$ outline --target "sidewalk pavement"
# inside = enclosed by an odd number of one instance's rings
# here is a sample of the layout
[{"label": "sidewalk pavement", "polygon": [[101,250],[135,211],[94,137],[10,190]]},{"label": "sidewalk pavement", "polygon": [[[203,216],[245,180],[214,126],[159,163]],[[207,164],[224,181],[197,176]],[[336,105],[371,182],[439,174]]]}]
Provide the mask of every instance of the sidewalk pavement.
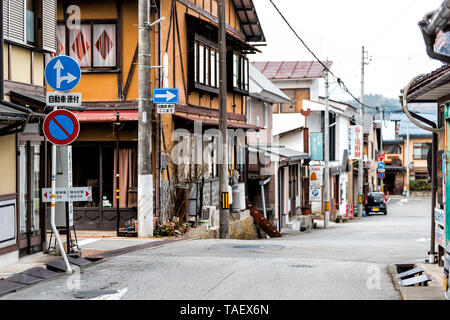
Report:
[{"label": "sidewalk pavement", "polygon": [[439,267],[438,264],[418,263],[414,264],[414,268],[422,268],[426,274],[430,277],[431,281],[429,281],[427,286],[415,286],[405,287],[397,284],[397,274],[396,267],[393,265],[389,266],[388,269],[394,283],[394,287],[398,290],[403,300],[446,300],[445,295],[443,288],[443,267]]},{"label": "sidewalk pavement", "polygon": [[[78,244],[82,253],[82,258],[86,258],[92,256],[98,256],[109,252],[120,251],[126,252],[127,248],[133,249],[148,244],[158,242],[163,242],[169,239],[168,237],[154,238],[137,238],[117,237],[115,231],[77,231]],[[36,267],[40,267],[46,269],[46,264],[54,260],[60,259],[62,257],[41,252],[40,252],[35,254],[21,258],[18,262],[0,269],[0,279],[6,279],[16,274]],[[65,243],[65,236],[61,236],[61,240]]]}]

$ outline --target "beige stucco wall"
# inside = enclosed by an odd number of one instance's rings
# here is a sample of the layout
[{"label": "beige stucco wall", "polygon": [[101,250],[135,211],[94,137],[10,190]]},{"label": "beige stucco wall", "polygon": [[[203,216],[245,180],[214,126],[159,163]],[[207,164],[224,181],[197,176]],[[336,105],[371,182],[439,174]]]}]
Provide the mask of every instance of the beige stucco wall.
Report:
[{"label": "beige stucco wall", "polygon": [[406,138],[404,141],[404,155],[403,162],[406,167],[410,161],[414,162],[414,168],[426,168],[427,166],[427,160],[414,160],[413,157],[414,147],[414,143],[421,143],[432,142],[432,138],[410,138],[409,145],[409,154],[408,158],[406,158],[407,154],[407,147]]},{"label": "beige stucco wall", "polygon": [[11,74],[9,79],[13,81],[22,82],[22,83],[31,84],[31,75],[30,71],[31,65],[30,51],[27,49],[12,45],[11,48]]},{"label": "beige stucco wall", "polygon": [[40,53],[34,53],[33,72],[33,84],[36,85],[40,86],[44,86],[44,76],[43,78],[44,71],[44,54]]},{"label": "beige stucco wall", "polygon": [[[408,157],[407,146],[407,142],[405,138],[404,141],[404,145],[403,150],[404,148],[403,157],[403,164],[406,168],[410,162],[414,162],[414,166],[413,169],[410,169],[410,177],[412,172],[417,171],[422,172],[426,172],[427,170],[427,160],[414,160],[413,157],[414,147],[414,143],[419,143],[432,142],[432,138],[410,138],[409,145],[409,155]],[[404,178],[404,185],[408,185],[407,181],[408,177],[405,171]]]},{"label": "beige stucco wall", "polygon": [[9,135],[0,137],[0,175],[1,179],[0,186],[0,195],[11,194],[16,192],[16,135]]}]

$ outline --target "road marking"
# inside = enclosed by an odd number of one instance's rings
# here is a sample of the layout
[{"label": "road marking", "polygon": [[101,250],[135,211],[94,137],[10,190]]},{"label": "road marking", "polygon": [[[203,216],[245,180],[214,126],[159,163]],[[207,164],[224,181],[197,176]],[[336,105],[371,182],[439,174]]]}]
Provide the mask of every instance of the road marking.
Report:
[{"label": "road marking", "polygon": [[94,298],[89,299],[92,300],[119,300],[127,293],[128,289],[129,288],[125,288],[123,289],[118,291],[117,293],[111,294],[102,295]]},{"label": "road marking", "polygon": [[78,245],[81,246],[87,245],[91,243],[93,243],[99,241],[99,239],[84,239],[79,241],[78,240]]},{"label": "road marking", "polygon": [[431,238],[420,238],[415,240],[418,242],[426,242],[431,241]]}]

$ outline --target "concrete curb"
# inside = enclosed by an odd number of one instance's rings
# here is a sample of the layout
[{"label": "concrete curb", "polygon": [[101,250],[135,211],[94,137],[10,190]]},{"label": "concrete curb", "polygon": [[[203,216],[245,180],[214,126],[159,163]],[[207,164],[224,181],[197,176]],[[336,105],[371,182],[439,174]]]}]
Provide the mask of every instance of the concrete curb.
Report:
[{"label": "concrete curb", "polygon": [[401,299],[401,300],[405,300],[405,299],[398,283],[397,276],[398,274],[397,269],[395,265],[390,264],[390,265],[387,266],[387,271],[391,278],[391,280],[395,289],[398,293]]}]

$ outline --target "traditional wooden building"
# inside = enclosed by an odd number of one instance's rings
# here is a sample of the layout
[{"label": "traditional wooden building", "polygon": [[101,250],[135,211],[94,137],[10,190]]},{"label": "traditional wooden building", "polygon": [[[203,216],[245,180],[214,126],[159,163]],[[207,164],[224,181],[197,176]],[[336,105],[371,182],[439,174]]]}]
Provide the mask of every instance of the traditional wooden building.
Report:
[{"label": "traditional wooden building", "polygon": [[[77,114],[82,127],[79,138],[73,145],[73,166],[74,186],[91,186],[93,190],[93,202],[76,205],[74,212],[75,226],[82,229],[114,230],[117,225],[115,190],[116,159],[119,158],[120,225],[137,216],[137,145],[138,47],[138,1],[108,0],[58,0],[57,54],[73,56],[82,66],[82,78],[76,90],[82,93],[84,109]],[[217,1],[150,0],[151,22],[165,16],[164,22],[154,26],[151,33],[152,75],[152,88],[163,86],[163,73],[167,73],[168,87],[179,88],[180,98],[175,114],[153,115],[154,126],[153,139],[153,157],[156,215],[160,214],[162,197],[167,191],[164,187],[164,180],[170,178],[166,166],[173,147],[172,134],[176,129],[182,128],[192,132],[195,123],[202,125],[202,133],[209,128],[218,128],[219,57],[218,46],[218,11]],[[252,0],[236,1],[226,0],[228,82],[228,113],[229,127],[237,129],[258,128],[246,123],[246,98],[249,88],[248,55],[259,50],[248,42],[259,42],[265,40]],[[208,171],[208,177],[217,182],[217,165],[212,156]],[[237,168],[237,150],[230,150],[230,171]],[[191,206],[194,215],[200,208],[196,197]],[[78,13],[82,14],[79,26],[71,23]],[[165,70],[161,69],[165,55],[168,62]],[[208,188],[212,194],[213,185]]]},{"label": "traditional wooden building", "polygon": [[42,251],[46,240],[44,207],[40,200],[41,188],[46,186],[47,155],[47,147],[41,132],[41,123],[45,112],[44,53],[55,51],[56,0],[2,0],[1,29],[0,76],[0,191],[0,266],[16,262],[22,256]]}]

